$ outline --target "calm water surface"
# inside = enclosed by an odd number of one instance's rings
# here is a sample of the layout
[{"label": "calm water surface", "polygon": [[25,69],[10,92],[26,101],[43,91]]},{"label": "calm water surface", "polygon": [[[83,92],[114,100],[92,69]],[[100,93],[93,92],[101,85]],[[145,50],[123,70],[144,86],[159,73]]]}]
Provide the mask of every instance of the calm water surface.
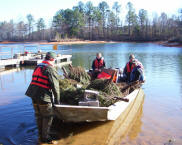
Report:
[{"label": "calm water surface", "polygon": [[[182,48],[168,47],[164,47],[156,44],[146,43],[113,43],[111,44],[98,44],[76,45],[63,46],[59,49],[69,50],[72,49],[72,56],[73,65],[76,66],[80,65],[87,69],[91,68],[91,62],[95,57],[96,52],[102,52],[106,62],[106,66],[115,68],[118,67],[123,67],[128,60],[128,56],[130,53],[134,53],[137,59],[141,61],[145,68],[146,80],[147,80],[143,87],[145,94],[145,98],[144,103],[137,115],[130,128],[125,134],[125,136],[121,135],[121,130],[119,130],[119,126],[114,136],[110,137],[116,139],[115,144],[126,145],[140,144],[143,145],[160,145],[167,144],[169,140],[172,140],[173,144],[178,145],[182,145],[182,66]],[[31,103],[31,99],[25,96],[24,94],[30,82],[33,69],[31,68],[19,68],[8,71],[4,74],[0,74],[0,144],[8,145],[11,144],[33,145],[37,143],[37,130],[35,122],[34,111]],[[95,145],[102,145],[106,139],[110,136],[110,127],[115,125],[114,124],[113,122],[101,123],[71,124],[64,124],[61,135],[64,137],[60,140],[60,144]],[[44,50],[50,50],[52,46],[44,46]],[[115,123],[115,124],[119,124],[119,122]]]}]

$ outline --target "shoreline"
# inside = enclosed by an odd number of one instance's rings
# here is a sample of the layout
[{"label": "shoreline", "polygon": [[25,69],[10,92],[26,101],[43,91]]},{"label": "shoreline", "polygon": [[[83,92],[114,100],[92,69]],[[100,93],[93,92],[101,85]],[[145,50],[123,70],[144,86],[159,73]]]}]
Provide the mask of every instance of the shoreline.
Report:
[{"label": "shoreline", "polygon": [[0,44],[31,44],[29,43],[34,44],[49,44],[47,45],[52,44],[50,45],[54,44],[52,45],[56,44],[61,45],[65,45],[80,44],[94,44],[109,43],[119,43],[122,41],[97,41],[83,40],[76,40],[72,41],[68,40],[70,41],[64,41],[54,42],[40,41],[34,41],[30,42],[32,41],[22,42],[18,42],[8,41],[4,41],[0,42]]},{"label": "shoreline", "polygon": [[152,43],[168,47],[178,47],[182,48],[182,44],[178,43],[179,42],[174,42],[170,43],[166,41],[150,41],[146,42],[130,41],[103,41],[97,40],[99,41],[93,40],[95,41],[87,40],[69,40],[67,41],[52,42],[42,41],[33,41],[21,42],[5,41],[0,42],[0,44],[35,44],[50,45],[67,45],[82,44],[97,44],[112,43]]},{"label": "shoreline", "polygon": [[169,42],[165,41],[161,41],[157,43],[157,44],[168,47],[178,47],[182,48],[182,44],[178,42]]}]

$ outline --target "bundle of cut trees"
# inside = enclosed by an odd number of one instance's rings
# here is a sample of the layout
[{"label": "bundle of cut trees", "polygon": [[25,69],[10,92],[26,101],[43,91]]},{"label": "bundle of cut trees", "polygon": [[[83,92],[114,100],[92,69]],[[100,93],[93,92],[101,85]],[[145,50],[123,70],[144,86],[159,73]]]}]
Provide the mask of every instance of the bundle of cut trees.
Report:
[{"label": "bundle of cut trees", "polygon": [[111,79],[95,79],[93,80],[89,73],[86,72],[85,69],[79,66],[77,67],[73,67],[70,65],[66,70],[63,66],[64,78],[65,79],[60,79],[60,98],[61,103],[65,104],[74,105],[78,105],[79,101],[80,101],[84,100],[84,96],[85,90],[92,90],[100,92],[96,95],[97,94],[90,94],[88,97],[91,99],[98,99],[99,101],[99,105],[102,107],[107,107],[113,104],[119,100],[124,100],[123,98],[129,94],[130,92],[139,87],[141,85],[137,82],[131,83],[133,84],[121,83],[114,83],[112,80],[112,76]]}]

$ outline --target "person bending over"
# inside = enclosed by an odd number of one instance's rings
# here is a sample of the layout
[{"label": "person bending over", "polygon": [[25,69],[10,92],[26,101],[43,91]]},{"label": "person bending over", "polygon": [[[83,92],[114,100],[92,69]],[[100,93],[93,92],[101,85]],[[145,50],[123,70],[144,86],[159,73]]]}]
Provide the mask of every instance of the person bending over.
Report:
[{"label": "person bending over", "polygon": [[48,52],[46,55],[45,59],[42,63],[38,64],[36,68],[35,68],[32,76],[32,80],[25,94],[30,97],[31,97],[33,105],[35,111],[35,115],[37,123],[39,134],[40,141],[43,142],[51,143],[53,141],[52,140],[49,133],[50,133],[50,128],[52,124],[53,118],[53,108],[52,103],[59,104],[60,98],[59,80],[59,76],[56,70],[53,65],[54,65],[54,61],[56,54],[52,52]]}]

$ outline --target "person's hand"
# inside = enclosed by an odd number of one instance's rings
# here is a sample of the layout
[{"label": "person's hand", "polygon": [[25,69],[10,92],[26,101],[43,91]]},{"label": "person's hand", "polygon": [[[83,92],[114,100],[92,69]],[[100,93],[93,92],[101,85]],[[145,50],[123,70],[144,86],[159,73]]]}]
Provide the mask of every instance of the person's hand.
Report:
[{"label": "person's hand", "polygon": [[146,83],[145,82],[145,80],[139,82],[142,84]]}]

